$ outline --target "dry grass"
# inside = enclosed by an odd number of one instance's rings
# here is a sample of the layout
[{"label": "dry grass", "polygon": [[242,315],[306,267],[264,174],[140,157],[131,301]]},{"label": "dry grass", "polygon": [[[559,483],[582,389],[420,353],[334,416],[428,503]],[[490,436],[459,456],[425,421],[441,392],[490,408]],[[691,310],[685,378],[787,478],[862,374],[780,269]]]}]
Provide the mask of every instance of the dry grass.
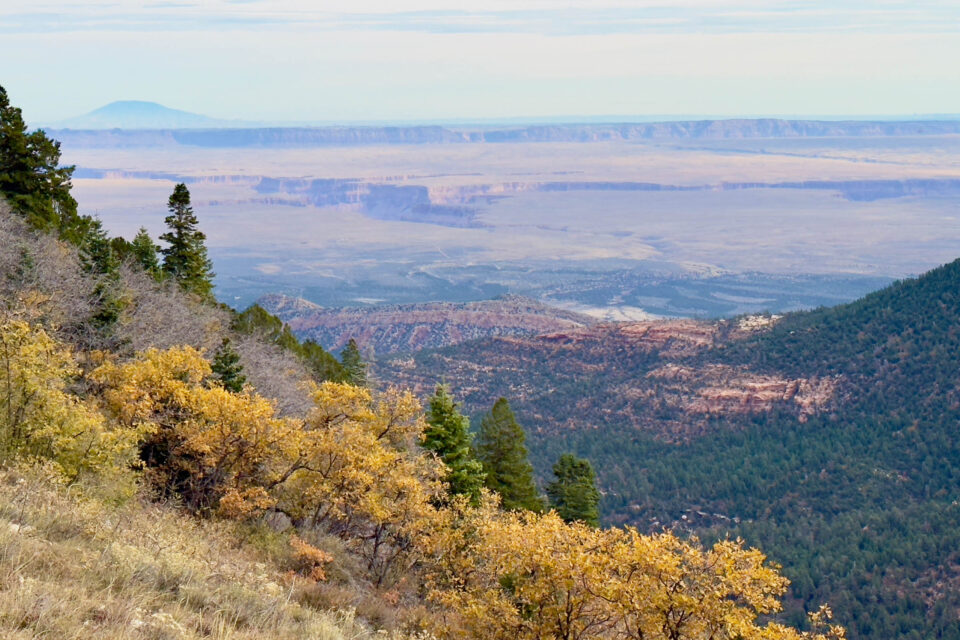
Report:
[{"label": "dry grass", "polygon": [[0,637],[11,640],[139,638],[161,640],[205,638],[242,640],[256,638],[285,639],[356,640],[400,637],[382,631],[374,632],[351,611],[323,610],[309,605],[300,588],[290,585],[280,565],[254,546],[240,543],[235,525],[194,520],[171,507],[134,499],[120,506],[81,496],[77,490],[62,487],[39,471],[0,471]]}]

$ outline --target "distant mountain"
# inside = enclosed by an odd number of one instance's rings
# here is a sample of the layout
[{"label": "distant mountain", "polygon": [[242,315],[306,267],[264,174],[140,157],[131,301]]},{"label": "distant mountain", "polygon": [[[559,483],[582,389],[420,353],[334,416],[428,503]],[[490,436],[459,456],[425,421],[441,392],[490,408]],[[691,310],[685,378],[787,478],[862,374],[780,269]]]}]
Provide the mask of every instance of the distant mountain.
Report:
[{"label": "distant mountain", "polygon": [[55,128],[90,130],[107,129],[134,129],[138,130],[211,128],[235,123],[231,123],[206,116],[166,107],[155,102],[139,101],[115,101],[86,114],[53,124]]},{"label": "distant mountain", "polygon": [[960,388],[960,260],[916,278],[899,282],[850,304],[773,318],[757,317],[711,322],[687,320],[603,325],[530,337],[490,338],[381,363],[380,377],[428,391],[437,380],[454,381],[453,391],[473,415],[487,409],[499,395],[507,396],[529,433],[531,454],[542,477],[559,454],[569,450],[592,460],[598,470],[607,520],[655,531],[664,526],[695,532],[704,537],[739,534],[778,561],[793,582],[785,616],[794,623],[802,622],[802,611],[829,601],[852,638],[960,638]]},{"label": "distant mountain", "polygon": [[530,336],[545,332],[577,329],[591,325],[596,321],[589,317],[548,306],[520,296],[507,296],[494,300],[463,303],[436,302],[432,303],[325,309],[302,299],[270,294],[257,301],[260,305],[287,323],[298,337],[312,339],[328,350],[339,350],[353,337],[363,350],[380,355],[407,353],[421,349],[449,346],[469,340],[494,336]]}]

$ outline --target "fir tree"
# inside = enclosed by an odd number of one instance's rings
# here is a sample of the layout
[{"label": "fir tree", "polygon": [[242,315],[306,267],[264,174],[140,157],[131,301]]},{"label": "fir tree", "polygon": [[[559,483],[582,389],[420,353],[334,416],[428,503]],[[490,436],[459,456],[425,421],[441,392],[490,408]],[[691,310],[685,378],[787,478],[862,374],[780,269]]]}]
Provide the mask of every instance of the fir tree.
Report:
[{"label": "fir tree", "polygon": [[594,527],[599,526],[599,508],[600,494],[596,486],[596,478],[594,470],[590,462],[570,454],[563,454],[553,466],[553,472],[556,479],[547,486],[547,492],[552,506],[563,520],[570,522],[579,521]]},{"label": "fir tree", "polygon": [[110,238],[103,228],[102,223],[99,219],[94,219],[83,240],[80,250],[81,264],[86,272],[97,275],[114,274],[118,272],[120,262],[115,252]]},{"label": "fir tree", "polygon": [[215,353],[211,368],[215,377],[225,389],[234,393],[241,393],[247,377],[243,375],[243,367],[240,361],[240,355],[233,347],[229,338],[223,338],[221,345]]},{"label": "fir tree", "polygon": [[156,278],[160,278],[162,274],[158,253],[160,249],[153,241],[144,227],[141,227],[131,243],[130,244],[130,253],[135,263],[142,267],[145,271]]},{"label": "fir tree", "polygon": [[119,263],[121,263],[128,259],[131,255],[132,247],[131,243],[121,237],[117,236],[110,239],[110,244],[115,256]]},{"label": "fir tree", "polygon": [[10,204],[15,212],[23,216],[33,227],[41,230],[58,232],[64,239],[80,246],[92,219],[78,215],[76,202],[70,193],[73,166],[60,167],[60,143],[48,138],[41,129],[28,133],[21,110],[11,105],[6,90],[0,85],[0,193]]},{"label": "fir tree", "polygon": [[81,264],[84,270],[96,278],[97,282],[94,288],[95,300],[95,310],[91,318],[94,326],[107,333],[120,318],[127,304],[122,291],[123,287],[119,272],[120,261],[115,251],[111,240],[104,229],[99,219],[93,219],[85,234],[80,249]]},{"label": "fir tree", "polygon": [[190,204],[190,194],[186,186],[178,183],[168,201],[169,214],[164,220],[170,230],[159,237],[169,245],[161,251],[164,256],[162,269],[164,273],[177,281],[183,289],[208,300],[213,300],[212,264],[208,258],[205,243],[205,235],[197,227],[198,221]]},{"label": "fir tree", "polygon": [[507,400],[501,397],[483,418],[476,445],[476,456],[480,461],[486,474],[485,483],[487,487],[501,495],[503,509],[518,510],[523,509],[538,512],[543,510],[543,503],[535,485],[532,466],[528,459],[528,452],[525,445],[525,434],[523,429],[517,422]]},{"label": "fir tree", "polygon": [[473,503],[477,503],[484,480],[483,465],[474,458],[471,448],[472,437],[469,431],[469,419],[461,414],[457,404],[449,393],[446,385],[439,384],[430,400],[426,418],[428,426],[424,433],[423,447],[436,453],[450,470],[446,479],[450,495],[467,495]]},{"label": "fir tree", "polygon": [[341,353],[341,363],[344,370],[344,374],[345,382],[357,386],[366,386],[367,382],[366,370],[367,366],[363,360],[360,353],[359,348],[355,340],[351,338]]}]

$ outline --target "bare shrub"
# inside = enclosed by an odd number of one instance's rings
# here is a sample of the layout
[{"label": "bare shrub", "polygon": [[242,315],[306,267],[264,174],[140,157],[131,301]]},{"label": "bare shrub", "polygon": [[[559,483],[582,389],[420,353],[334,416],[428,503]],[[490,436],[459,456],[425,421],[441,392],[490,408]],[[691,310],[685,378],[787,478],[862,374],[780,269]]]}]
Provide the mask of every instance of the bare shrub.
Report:
[{"label": "bare shrub", "polygon": [[32,320],[41,321],[61,338],[74,343],[86,343],[93,330],[87,322],[93,310],[92,297],[95,281],[82,272],[76,249],[58,241],[51,235],[36,233],[12,213],[5,203],[0,202],[0,303],[8,313],[30,313]]},{"label": "bare shrub", "polygon": [[181,291],[171,282],[159,284],[149,275],[135,267],[126,264],[121,269],[121,281],[130,297],[130,304],[125,313],[116,332],[130,352],[138,352],[152,347],[162,349],[183,345],[200,349],[213,350],[219,344],[229,325],[230,317],[228,311],[199,302],[192,296]]},{"label": "bare shrub", "polygon": [[257,336],[243,335],[230,336],[240,356],[248,382],[262,395],[276,401],[278,413],[283,416],[302,415],[313,406],[308,394],[303,387],[303,383],[310,378],[310,373],[297,357],[275,345],[267,343]]}]

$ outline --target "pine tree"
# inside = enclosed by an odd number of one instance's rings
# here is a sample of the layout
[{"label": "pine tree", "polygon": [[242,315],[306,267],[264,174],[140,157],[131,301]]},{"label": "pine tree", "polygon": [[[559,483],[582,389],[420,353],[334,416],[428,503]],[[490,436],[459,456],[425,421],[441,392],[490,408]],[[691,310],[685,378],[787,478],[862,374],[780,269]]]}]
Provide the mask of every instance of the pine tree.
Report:
[{"label": "pine tree", "polygon": [[130,248],[131,255],[136,264],[140,266],[148,273],[156,278],[162,277],[162,272],[159,260],[158,253],[160,249],[153,241],[145,228],[141,227],[131,243]]},{"label": "pine tree", "polygon": [[84,270],[96,278],[97,282],[94,288],[95,300],[95,310],[91,318],[94,326],[107,333],[120,318],[127,305],[123,295],[123,287],[119,273],[120,261],[113,247],[113,243],[104,229],[99,219],[93,219],[85,234],[80,249],[81,264]]},{"label": "pine tree", "polygon": [[568,522],[579,521],[594,527],[599,526],[599,508],[600,494],[596,486],[596,478],[594,470],[590,462],[570,454],[563,454],[553,466],[553,471],[556,479],[548,485],[547,490],[551,505],[562,519]]},{"label": "pine tree", "polygon": [[478,501],[484,481],[483,465],[475,459],[471,447],[472,436],[469,430],[469,419],[461,414],[457,404],[449,393],[446,385],[439,384],[430,400],[426,418],[428,425],[424,433],[423,447],[436,453],[450,470],[446,479],[450,495],[466,495],[475,505]]},{"label": "pine tree", "polygon": [[197,227],[198,221],[190,204],[190,194],[186,186],[180,182],[175,188],[168,202],[169,215],[164,220],[170,230],[159,237],[169,245],[162,250],[164,257],[162,269],[164,273],[177,281],[183,289],[207,300],[213,300],[212,264],[208,258],[204,242],[206,237]]},{"label": "pine tree", "polygon": [[103,228],[102,223],[99,219],[94,219],[83,240],[80,250],[81,264],[86,272],[97,275],[116,274],[119,269],[120,262],[114,250],[109,236]]},{"label": "pine tree", "polygon": [[528,510],[538,512],[543,510],[543,503],[535,485],[532,466],[528,459],[528,452],[525,445],[525,434],[523,429],[517,422],[507,400],[501,397],[483,418],[476,445],[476,456],[480,461],[486,474],[485,483],[488,488],[500,494],[503,508],[510,510]]},{"label": "pine tree", "polygon": [[240,355],[233,347],[229,338],[223,338],[221,345],[215,353],[211,368],[214,375],[225,389],[234,393],[241,393],[247,377],[243,375],[243,367],[240,361]]},{"label": "pine tree", "polygon": [[344,370],[345,382],[357,386],[367,386],[367,377],[366,372],[367,366],[360,354],[359,348],[355,340],[351,338],[341,353],[341,363]]},{"label": "pine tree", "polygon": [[89,217],[78,215],[76,202],[70,193],[73,166],[60,167],[60,144],[50,138],[41,130],[28,133],[21,110],[11,105],[6,90],[0,85],[0,193],[12,206],[13,210],[23,216],[33,227],[41,230],[58,232],[64,239],[79,245],[92,221]]}]

